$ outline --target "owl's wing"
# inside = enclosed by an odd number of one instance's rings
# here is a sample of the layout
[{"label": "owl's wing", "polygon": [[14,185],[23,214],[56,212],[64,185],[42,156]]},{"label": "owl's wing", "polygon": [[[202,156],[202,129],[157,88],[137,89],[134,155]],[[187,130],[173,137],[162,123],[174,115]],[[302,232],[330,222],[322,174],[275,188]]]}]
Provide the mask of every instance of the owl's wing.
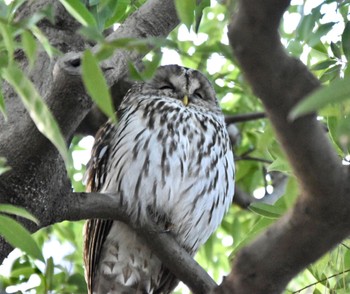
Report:
[{"label": "owl's wing", "polygon": [[85,278],[88,285],[89,293],[92,293],[93,287],[93,280],[100,256],[100,252],[102,251],[102,246],[108,234],[113,223],[113,221],[111,220],[91,219],[86,222],[84,236],[85,234],[84,247],[84,252],[85,274]]},{"label": "owl's wing", "polygon": [[179,282],[179,281],[174,274],[173,274],[163,265],[162,264],[161,275],[161,276],[159,280],[159,284],[156,289],[155,288],[154,294],[171,293],[177,285]]},{"label": "owl's wing", "polygon": [[[111,228],[113,222],[112,220],[92,219],[86,222],[84,229],[84,252],[85,276],[88,286],[89,293],[92,293],[93,289],[93,280],[100,256],[103,244]],[[87,168],[87,192],[96,192],[100,190],[104,183],[105,179],[107,162],[109,157],[110,133],[113,128],[111,124],[107,123],[96,135],[95,143],[92,152],[92,156]]]}]

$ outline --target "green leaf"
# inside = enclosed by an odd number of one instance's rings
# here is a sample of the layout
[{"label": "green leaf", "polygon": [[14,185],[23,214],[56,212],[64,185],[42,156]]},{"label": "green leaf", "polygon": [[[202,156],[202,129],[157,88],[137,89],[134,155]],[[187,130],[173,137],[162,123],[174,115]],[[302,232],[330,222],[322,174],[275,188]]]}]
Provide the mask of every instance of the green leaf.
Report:
[{"label": "green leaf", "polygon": [[128,62],[128,68],[130,76],[133,80],[138,81],[143,81],[143,77],[137,69],[132,62]]},{"label": "green leaf", "polygon": [[340,59],[342,54],[341,55],[341,50],[338,45],[332,42],[331,41],[330,48],[331,46],[331,50],[335,57]]},{"label": "green leaf", "polygon": [[113,16],[106,22],[105,26],[107,27],[111,26],[116,23],[122,21],[126,14],[127,14],[127,10],[129,3],[129,1],[125,0],[118,0],[117,3],[114,3],[114,7],[112,7],[113,12],[112,14]]},{"label": "green leaf", "polygon": [[94,17],[89,11],[82,3],[81,1],[75,0],[59,0],[62,4],[71,15],[79,22],[84,26],[98,26]]},{"label": "green leaf", "polygon": [[194,31],[197,33],[198,33],[199,27],[203,16],[203,12],[204,8],[209,7],[210,5],[210,0],[202,0],[196,8],[195,11],[195,21],[196,19]]},{"label": "green leaf", "polygon": [[342,34],[342,45],[343,51],[348,61],[349,59],[350,61],[350,22],[347,22],[345,26],[344,30]]},{"label": "green leaf", "polygon": [[31,256],[44,262],[45,261],[41,251],[31,235],[22,225],[11,218],[7,216],[0,214],[0,233],[13,247],[17,247]]},{"label": "green leaf", "polygon": [[5,121],[7,121],[7,117],[5,103],[3,93],[1,87],[0,90],[0,111],[4,117]]},{"label": "green leaf", "polygon": [[53,57],[60,54],[60,51],[52,46],[51,45],[49,41],[39,28],[37,26],[33,26],[31,29],[31,30],[34,35],[38,40],[45,50],[49,57]]},{"label": "green leaf", "polygon": [[336,63],[337,61],[333,59],[334,60],[326,60],[319,62],[315,64],[311,67],[311,70],[323,70],[328,68]]},{"label": "green leaf", "polygon": [[76,293],[84,293],[84,292],[86,289],[86,283],[83,274],[76,273],[72,275],[68,278],[68,283],[73,285],[77,286],[78,289],[77,289]]},{"label": "green leaf", "polygon": [[29,61],[30,66],[31,68],[34,64],[36,59],[37,48],[37,45],[35,40],[31,32],[27,31],[24,31],[22,34],[22,46],[25,53]]},{"label": "green leaf", "polygon": [[297,104],[292,110],[289,115],[289,118],[293,120],[303,115],[308,113],[313,112],[331,103],[335,103],[343,101],[350,98],[350,78],[346,78],[342,80],[338,79],[333,81],[327,86],[313,92],[308,96]]},{"label": "green leaf", "polygon": [[313,29],[315,25],[315,17],[312,15],[307,15],[305,16],[304,16],[298,26],[297,31],[297,37],[299,40],[303,40],[305,41],[309,39],[309,38],[312,34]]},{"label": "green leaf", "polygon": [[196,6],[196,0],[175,0],[175,5],[178,16],[181,21],[185,24],[188,29],[189,30],[194,21],[194,13]]},{"label": "green leaf", "polygon": [[15,45],[13,40],[14,36],[13,36],[9,26],[6,25],[0,22],[0,34],[3,40],[5,46],[8,53],[8,58],[11,63],[13,59],[14,49],[15,51]]},{"label": "green leaf", "polygon": [[324,56],[328,57],[329,53],[328,55],[328,50],[324,45],[324,44],[320,42],[316,42],[318,43],[313,44],[312,49],[318,51],[318,52],[323,54]]},{"label": "green leaf", "polygon": [[26,210],[23,208],[16,206],[8,204],[0,204],[0,212],[10,214],[16,215],[27,219],[32,221],[37,224],[39,224],[39,223],[38,219]]},{"label": "green leaf", "polygon": [[[6,15],[6,19],[7,17],[9,21],[12,21],[17,11],[23,3],[27,1],[25,0],[16,0],[12,1],[8,1],[8,7]],[[7,2],[5,1],[0,1],[3,2]],[[4,10],[6,11],[5,8]],[[3,7],[2,8],[3,10]]]},{"label": "green leaf", "polygon": [[293,39],[294,40],[290,40],[287,47],[288,51],[294,56],[299,57],[303,52],[303,47],[300,41]]},{"label": "green leaf", "polygon": [[92,53],[88,49],[84,54],[82,60],[82,73],[83,81],[88,93],[92,99],[103,112],[116,123],[116,118],[111,96],[110,95],[107,83],[97,61],[96,57]]},{"label": "green leaf", "polygon": [[51,257],[49,257],[46,262],[45,278],[46,284],[46,289],[48,290],[52,290],[53,279],[54,271],[54,267],[53,258]]},{"label": "green leaf", "polygon": [[0,175],[10,170],[11,170],[11,168],[7,166],[6,165],[6,159],[4,157],[0,157]]},{"label": "green leaf", "polygon": [[337,136],[337,131],[339,122],[339,118],[336,118],[332,116],[328,116],[327,119],[327,126],[329,131],[328,133],[333,145],[337,152],[339,156],[344,157],[344,152],[340,146],[342,146],[341,145]]},{"label": "green leaf", "polygon": [[65,162],[67,170],[69,170],[69,166],[72,164],[69,158],[66,143],[60,131],[58,124],[40,95],[37,91],[32,83],[23,73],[19,68],[14,65],[2,70],[2,77],[7,80],[16,91],[37,127],[39,131],[53,143],[59,151]]},{"label": "green leaf", "polygon": [[280,217],[285,211],[284,209],[275,206],[262,203],[256,203],[256,202],[249,205],[248,209],[262,216],[269,218],[275,219]]},{"label": "green leaf", "polygon": [[261,217],[246,235],[244,239],[243,239],[237,244],[233,250],[230,255],[231,258],[243,247],[254,239],[259,234],[269,226],[276,221],[274,220],[276,219]]},{"label": "green leaf", "polygon": [[35,273],[35,269],[32,267],[28,266],[24,266],[17,269],[12,270],[10,274],[10,277],[13,278],[17,278],[24,277],[28,279],[29,279],[30,276]]},{"label": "green leaf", "polygon": [[267,168],[267,170],[268,172],[277,171],[289,174],[293,173],[291,171],[291,170],[290,166],[287,160],[281,157],[279,157],[271,163]]},{"label": "green leaf", "polygon": [[162,52],[159,50],[157,50],[153,56],[152,61],[143,62],[145,66],[141,73],[138,73],[142,76],[142,80],[148,80],[152,78],[155,72],[159,66],[162,58]]},{"label": "green leaf", "polygon": [[342,66],[339,64],[335,64],[337,65],[332,66],[325,71],[320,77],[319,79],[321,83],[323,83],[335,80],[335,79],[340,77],[340,73]]},{"label": "green leaf", "polygon": [[[177,44],[171,40],[167,40],[163,38],[154,37],[150,37],[145,39],[129,38],[122,38],[109,42],[105,42],[99,45],[99,49],[95,56],[100,61],[106,59],[112,55],[116,51],[114,50],[120,48],[131,51],[136,50],[142,53],[148,53],[153,47],[153,50],[160,48],[165,48],[163,47],[171,48],[177,50]],[[84,33],[85,35],[85,30]]]},{"label": "green leaf", "polygon": [[103,43],[105,38],[104,37],[100,31],[97,28],[93,27],[81,27],[83,28],[79,29],[79,33],[89,40],[91,40],[97,42]]},{"label": "green leaf", "polygon": [[333,140],[342,151],[341,156],[343,156],[349,153],[350,147],[350,116],[346,116],[344,117],[339,118],[335,121],[335,125],[330,125],[332,128],[332,130],[329,130],[330,136],[331,134]]},{"label": "green leaf", "polygon": [[329,22],[331,23],[327,23],[320,25],[316,31],[317,32],[312,33],[309,39],[308,44],[311,46],[309,47],[313,47],[317,44],[321,42],[320,39],[324,36],[332,29],[335,24],[334,22]]}]

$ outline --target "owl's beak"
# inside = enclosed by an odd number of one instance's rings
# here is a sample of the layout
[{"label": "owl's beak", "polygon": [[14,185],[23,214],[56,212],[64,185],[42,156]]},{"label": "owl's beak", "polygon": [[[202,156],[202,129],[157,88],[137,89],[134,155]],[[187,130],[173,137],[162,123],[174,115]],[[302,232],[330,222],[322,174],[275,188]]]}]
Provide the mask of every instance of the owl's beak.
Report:
[{"label": "owl's beak", "polygon": [[185,95],[182,100],[183,104],[186,106],[187,106],[189,102],[188,97],[189,96]]}]

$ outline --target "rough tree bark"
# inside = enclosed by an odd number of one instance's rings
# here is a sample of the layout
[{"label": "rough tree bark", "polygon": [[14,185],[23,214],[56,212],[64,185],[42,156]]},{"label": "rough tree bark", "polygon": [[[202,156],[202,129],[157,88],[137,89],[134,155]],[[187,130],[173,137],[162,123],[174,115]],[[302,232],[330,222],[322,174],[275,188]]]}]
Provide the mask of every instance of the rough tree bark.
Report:
[{"label": "rough tree bark", "polygon": [[292,210],[261,235],[251,244],[239,252],[235,258],[232,271],[222,284],[216,289],[215,293],[281,293],[292,277],[312,262],[316,260],[350,234],[350,203],[349,198],[350,186],[348,168],[342,165],[341,160],[333,149],[321,125],[317,121],[314,113],[293,121],[288,120],[288,114],[295,104],[312,91],[319,87],[319,83],[301,62],[287,55],[280,42],[278,31],[279,22],[290,0],[268,0],[264,1],[240,0],[237,14],[233,15],[228,34],[231,46],[242,68],[256,95],[262,100],[267,114],[288,157],[301,188],[301,194]]}]

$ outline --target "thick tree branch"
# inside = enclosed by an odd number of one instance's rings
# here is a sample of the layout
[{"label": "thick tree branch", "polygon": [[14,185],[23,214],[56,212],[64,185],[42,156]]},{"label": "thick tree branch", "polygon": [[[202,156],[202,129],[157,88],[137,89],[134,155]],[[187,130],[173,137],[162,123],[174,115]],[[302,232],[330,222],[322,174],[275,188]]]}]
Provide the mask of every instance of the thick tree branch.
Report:
[{"label": "thick tree branch", "polygon": [[60,219],[56,219],[56,222],[67,220],[73,221],[90,218],[111,219],[122,221],[126,223],[131,227],[146,241],[148,245],[153,251],[166,265],[171,272],[172,272],[191,289],[195,293],[208,293],[217,285],[211,278],[185,250],[180,246],[169,232],[164,232],[154,223],[145,223],[141,225],[136,223],[129,217],[124,208],[120,203],[120,199],[116,193],[112,195],[96,193],[72,193],[68,199],[67,205],[66,214],[62,214]]},{"label": "thick tree branch", "polygon": [[[149,0],[133,14],[114,32],[109,35],[106,39],[108,41],[124,38],[133,38],[142,39],[150,37],[163,37],[169,34],[179,23],[173,1],[171,0]],[[128,75],[128,62],[139,63],[141,59],[146,53],[135,51],[116,50],[114,54],[108,59],[102,62],[101,66],[105,73],[106,80],[111,87],[118,85],[121,89],[122,95],[116,95],[115,103],[118,104],[126,91],[127,82],[121,81]],[[81,52],[74,54],[70,53],[61,58],[57,63],[63,63],[80,68],[80,62]],[[99,123],[105,119],[94,109],[95,113],[91,114],[97,119]],[[76,95],[78,98],[87,94],[83,88],[82,91],[77,91]],[[99,51],[99,46],[97,45],[91,49],[95,52]],[[73,127],[71,131],[76,131],[78,127]],[[59,86],[65,87],[64,83]]]},{"label": "thick tree branch", "polygon": [[270,0],[266,1],[240,0],[238,11],[232,18],[228,34],[231,45],[247,79],[251,84],[256,95],[261,98],[279,139],[289,159],[301,187],[302,193],[293,209],[290,211],[252,243],[237,254],[232,271],[216,292],[221,293],[281,293],[290,279],[309,264],[320,257],[350,234],[350,204],[348,197],[350,191],[348,174],[327,138],[322,127],[317,121],[314,115],[309,115],[292,122],[288,120],[288,114],[294,105],[312,91],[319,87],[319,82],[315,79],[301,62],[287,55],[280,42],[278,27],[281,17],[289,4],[288,0]]}]

